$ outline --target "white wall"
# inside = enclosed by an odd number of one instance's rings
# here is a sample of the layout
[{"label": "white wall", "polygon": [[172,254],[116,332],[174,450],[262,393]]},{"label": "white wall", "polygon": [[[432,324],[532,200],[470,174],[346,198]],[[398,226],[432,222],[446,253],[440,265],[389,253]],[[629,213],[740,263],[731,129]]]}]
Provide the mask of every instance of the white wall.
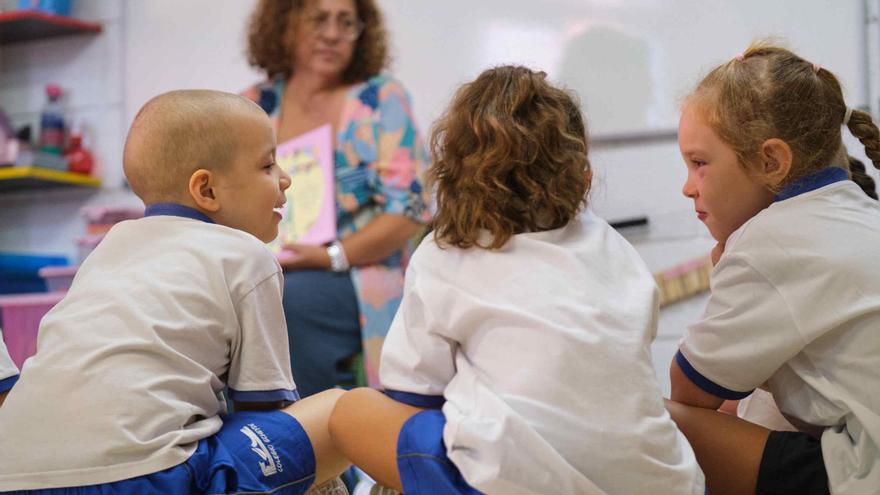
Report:
[{"label": "white wall", "polygon": [[[0,251],[63,254],[73,257],[77,254],[72,239],[83,234],[84,225],[77,213],[80,207],[89,204],[138,204],[136,198],[122,188],[121,152],[124,133],[124,66],[125,2],[94,0],[74,1],[73,16],[103,24],[102,33],[95,35],[81,35],[0,46],[0,102],[16,125],[31,124],[36,137],[39,113],[45,101],[44,88],[47,83],[59,83],[65,91],[65,105],[70,123],[81,126],[85,133],[86,144],[93,149],[98,163],[98,173],[104,181],[103,189],[75,189],[48,191],[32,191],[0,194]],[[16,3],[11,0],[5,0],[1,5],[8,7]]]},{"label": "white wall", "polygon": [[247,65],[245,54],[246,41],[245,34],[247,18],[255,4],[255,0],[150,0],[146,1],[129,1],[127,11],[128,29],[125,41],[125,58],[127,62],[125,84],[127,94],[126,109],[127,124],[133,118],[139,108],[153,96],[172,89],[190,88],[215,89],[238,93],[263,78]]}]

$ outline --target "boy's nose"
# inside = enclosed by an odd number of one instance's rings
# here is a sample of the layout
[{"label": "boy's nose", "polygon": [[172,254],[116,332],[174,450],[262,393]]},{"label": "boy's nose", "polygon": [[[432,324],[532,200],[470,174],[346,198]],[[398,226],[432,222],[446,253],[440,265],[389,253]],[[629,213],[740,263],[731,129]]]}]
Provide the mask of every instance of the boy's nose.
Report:
[{"label": "boy's nose", "polygon": [[282,170],[280,179],[279,180],[279,184],[282,191],[283,191],[289,188],[291,184],[291,179],[290,175]]}]

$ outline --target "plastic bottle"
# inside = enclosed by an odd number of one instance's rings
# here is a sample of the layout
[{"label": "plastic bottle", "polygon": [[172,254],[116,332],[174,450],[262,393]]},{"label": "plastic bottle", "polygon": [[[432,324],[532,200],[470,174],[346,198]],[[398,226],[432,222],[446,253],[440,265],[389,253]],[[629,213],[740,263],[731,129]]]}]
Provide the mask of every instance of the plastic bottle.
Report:
[{"label": "plastic bottle", "polygon": [[93,157],[89,151],[82,146],[82,135],[71,133],[69,141],[69,145],[64,155],[68,162],[68,171],[89,175],[92,172],[94,163]]},{"label": "plastic bottle", "polygon": [[50,153],[61,154],[64,148],[64,139],[65,123],[61,101],[61,89],[58,85],[50,84],[46,86],[47,102],[41,113],[41,120],[39,146],[40,150]]}]

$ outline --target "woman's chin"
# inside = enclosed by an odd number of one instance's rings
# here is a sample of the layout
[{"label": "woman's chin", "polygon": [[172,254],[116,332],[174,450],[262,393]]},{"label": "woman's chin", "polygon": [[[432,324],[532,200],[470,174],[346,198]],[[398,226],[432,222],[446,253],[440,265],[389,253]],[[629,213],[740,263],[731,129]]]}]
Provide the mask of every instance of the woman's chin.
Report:
[{"label": "woman's chin", "polygon": [[341,64],[336,60],[322,60],[319,58],[311,63],[308,68],[308,72],[325,79],[341,79],[346,66]]}]

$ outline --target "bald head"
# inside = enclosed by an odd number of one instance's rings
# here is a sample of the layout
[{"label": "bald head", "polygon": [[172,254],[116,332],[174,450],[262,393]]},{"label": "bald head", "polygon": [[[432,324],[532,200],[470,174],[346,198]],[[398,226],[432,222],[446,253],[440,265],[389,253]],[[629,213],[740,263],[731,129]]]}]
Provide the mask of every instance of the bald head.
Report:
[{"label": "bald head", "polygon": [[189,177],[198,169],[222,171],[235,161],[238,144],[238,137],[243,125],[266,116],[259,106],[244,98],[233,94],[210,90],[178,90],[162,94],[148,101],[135,117],[126,139],[123,162],[126,177],[133,191],[147,204],[181,201],[187,193]]}]

